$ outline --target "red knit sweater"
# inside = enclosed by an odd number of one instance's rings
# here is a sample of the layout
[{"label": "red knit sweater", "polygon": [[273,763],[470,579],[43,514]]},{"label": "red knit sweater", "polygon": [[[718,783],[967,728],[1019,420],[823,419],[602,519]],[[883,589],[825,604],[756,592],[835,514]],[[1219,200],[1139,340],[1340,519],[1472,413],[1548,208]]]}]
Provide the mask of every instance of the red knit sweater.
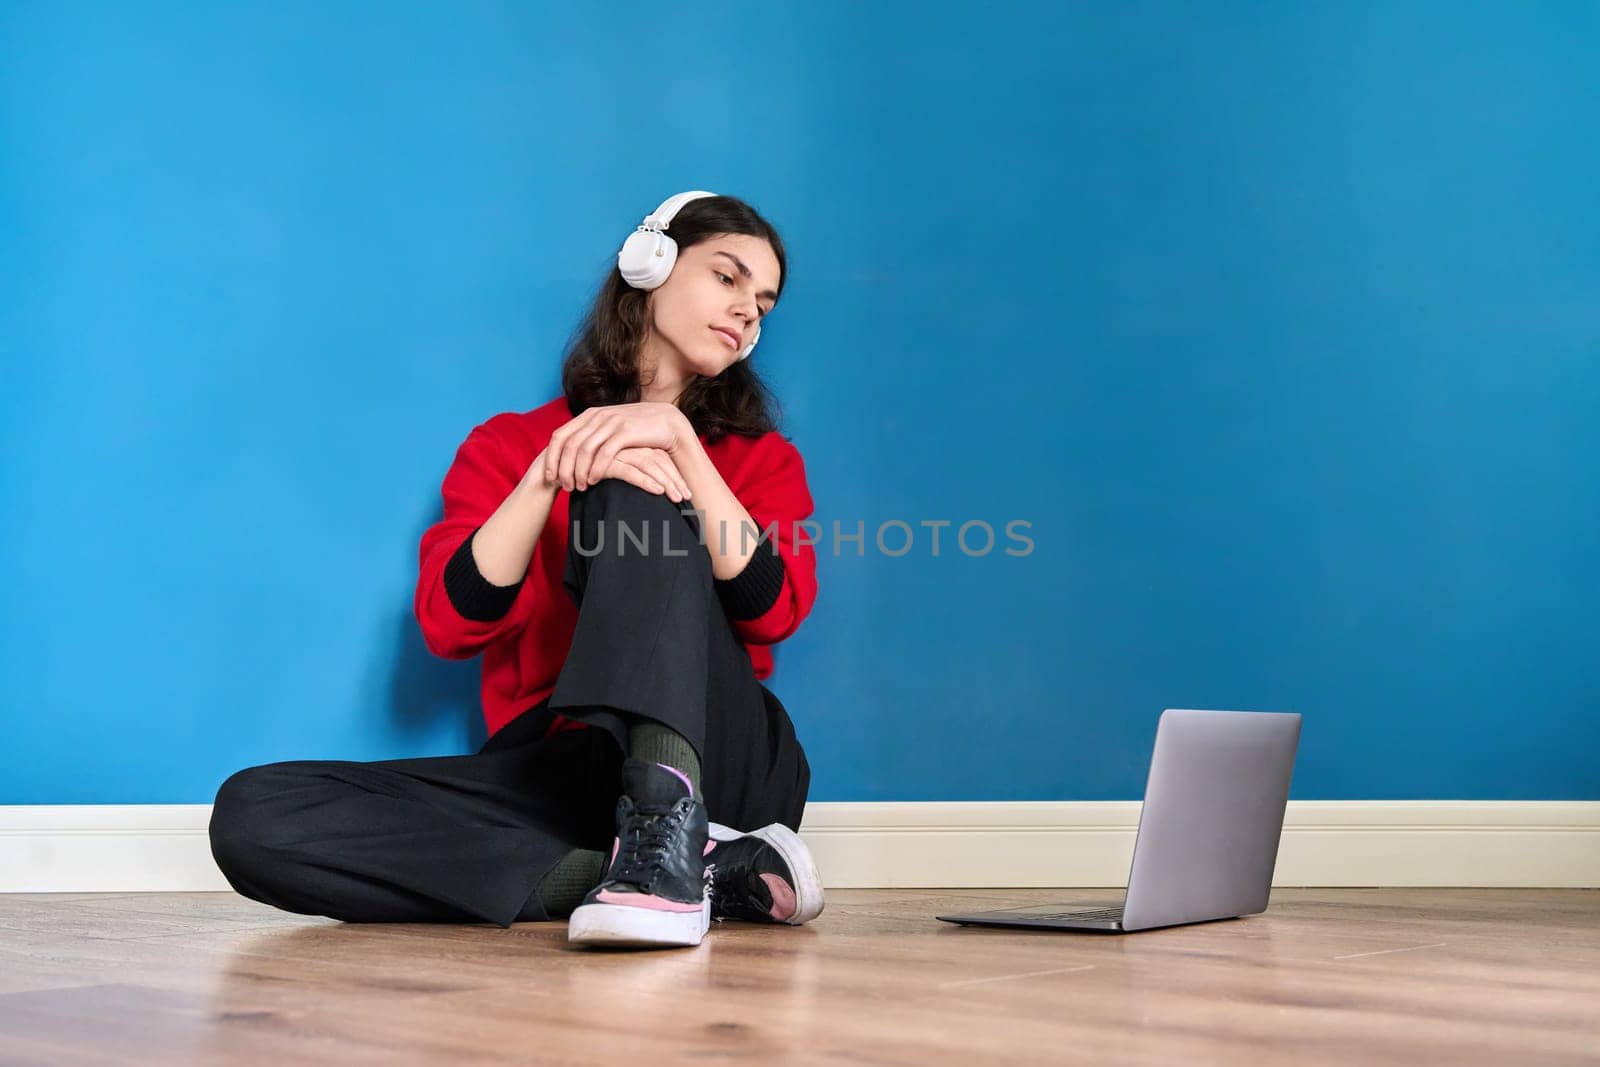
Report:
[{"label": "red knit sweater", "polygon": [[[427,648],[440,657],[465,660],[483,652],[480,701],[490,735],[551,693],[571,645],[579,610],[561,583],[570,533],[567,492],[558,491],[523,580],[512,586],[493,586],[478,572],[471,553],[471,538],[516,486],[554,431],[573,417],[563,396],[531,411],[499,413],[473,429],[459,448],[442,484],[444,517],[422,535],[414,608]],[[734,578],[714,582],[735,633],[744,641],[758,679],[768,679],[774,667],[770,646],[793,634],[812,608],[817,592],[815,549],[808,543],[796,543],[796,524],[814,511],[799,451],[775,430],[755,439],[730,434],[712,445],[699,438],[717,471],[763,532],[776,520],[776,556],[766,536],[746,567]],[[586,725],[557,715],[549,732]]]}]

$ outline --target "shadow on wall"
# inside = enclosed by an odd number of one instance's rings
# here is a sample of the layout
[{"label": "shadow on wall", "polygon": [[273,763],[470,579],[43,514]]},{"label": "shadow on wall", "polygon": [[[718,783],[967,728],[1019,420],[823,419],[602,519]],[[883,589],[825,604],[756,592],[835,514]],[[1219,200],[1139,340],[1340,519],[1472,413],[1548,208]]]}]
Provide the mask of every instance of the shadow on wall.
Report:
[{"label": "shadow on wall", "polygon": [[[460,722],[462,754],[478,752],[488,736],[481,706],[481,659],[449,660],[434,655],[426,646],[413,607],[414,584],[409,587],[396,615],[392,640],[374,640],[374,696],[380,698],[367,706],[389,707],[394,725],[403,737],[432,736],[439,722]],[[416,554],[423,532],[443,518],[442,505],[434,494],[426,517],[412,536],[411,575],[415,582]]]}]

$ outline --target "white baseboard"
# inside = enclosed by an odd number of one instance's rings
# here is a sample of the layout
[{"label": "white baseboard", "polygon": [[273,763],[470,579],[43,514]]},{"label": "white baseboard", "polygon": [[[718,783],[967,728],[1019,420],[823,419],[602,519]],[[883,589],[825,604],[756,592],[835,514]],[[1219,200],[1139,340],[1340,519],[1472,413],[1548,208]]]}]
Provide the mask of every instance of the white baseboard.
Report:
[{"label": "white baseboard", "polygon": [[[802,832],[829,888],[1116,887],[1126,885],[1141,803],[1129,802],[815,803],[808,806]],[[1600,801],[1290,801],[1274,877],[1274,886],[1600,887]],[[135,892],[226,890],[230,888],[213,863],[206,834],[211,805],[0,805],[0,892]]]},{"label": "white baseboard", "polygon": [[[1528,801],[1290,801],[1273,878],[1273,886],[1600,887],[1600,802]],[[838,803],[809,805],[802,830],[829,887],[1126,887],[1141,802]]]}]

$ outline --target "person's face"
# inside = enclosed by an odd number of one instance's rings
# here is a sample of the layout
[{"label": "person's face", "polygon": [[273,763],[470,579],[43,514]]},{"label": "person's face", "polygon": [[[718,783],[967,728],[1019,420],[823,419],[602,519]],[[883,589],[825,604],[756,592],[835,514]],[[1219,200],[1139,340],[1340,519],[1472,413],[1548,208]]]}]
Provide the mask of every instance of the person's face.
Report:
[{"label": "person's face", "polygon": [[681,250],[667,281],[651,293],[652,331],[679,355],[683,371],[713,378],[731,365],[754,337],[760,317],[771,311],[780,282],[780,267],[770,245],[762,238],[743,235],[718,235]]}]

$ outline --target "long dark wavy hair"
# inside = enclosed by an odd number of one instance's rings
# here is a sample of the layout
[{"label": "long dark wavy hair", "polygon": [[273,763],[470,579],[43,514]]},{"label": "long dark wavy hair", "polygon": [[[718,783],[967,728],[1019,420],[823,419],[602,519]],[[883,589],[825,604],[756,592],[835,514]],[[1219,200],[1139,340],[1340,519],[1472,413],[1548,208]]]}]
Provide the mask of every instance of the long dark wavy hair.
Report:
[{"label": "long dark wavy hair", "polygon": [[[639,402],[642,394],[639,359],[648,331],[648,292],[627,285],[614,261],[590,308],[573,337],[562,367],[562,388],[573,416],[592,406]],[[714,378],[694,376],[676,403],[697,431],[712,442],[730,433],[756,437],[777,428],[779,403],[745,359],[732,364]],[[734,234],[763,238],[771,246],[780,267],[779,296],[788,277],[785,248],[774,227],[746,202],[727,195],[694,199],[678,210],[666,232],[676,241],[680,252],[714,236]]]}]

